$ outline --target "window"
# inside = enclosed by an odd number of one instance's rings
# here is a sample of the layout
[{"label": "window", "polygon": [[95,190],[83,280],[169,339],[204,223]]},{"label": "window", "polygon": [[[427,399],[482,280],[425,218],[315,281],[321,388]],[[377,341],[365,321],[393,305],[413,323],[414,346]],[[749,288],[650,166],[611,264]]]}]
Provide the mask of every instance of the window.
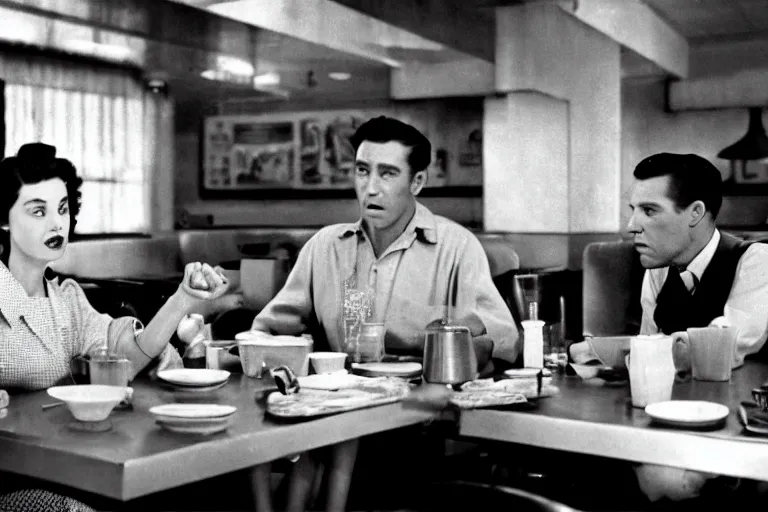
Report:
[{"label": "window", "polygon": [[57,156],[72,161],[84,181],[82,188],[82,206],[76,229],[78,233],[146,232],[150,230],[150,190],[156,139],[158,134],[158,105],[153,96],[142,90],[141,85],[131,82],[124,87],[125,93],[119,94],[77,91],[36,85],[7,83],[5,89],[6,155],[13,155],[24,143],[40,141],[57,147]]}]

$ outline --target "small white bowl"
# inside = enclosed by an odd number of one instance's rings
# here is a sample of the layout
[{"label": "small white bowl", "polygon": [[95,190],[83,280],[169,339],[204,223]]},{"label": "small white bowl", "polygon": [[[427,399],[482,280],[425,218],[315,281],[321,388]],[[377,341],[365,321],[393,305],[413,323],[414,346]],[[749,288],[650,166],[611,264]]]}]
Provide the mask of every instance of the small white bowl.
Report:
[{"label": "small white bowl", "polygon": [[314,369],[317,374],[333,373],[344,369],[344,366],[347,354],[342,352],[315,352],[309,354],[309,358]]},{"label": "small white bowl", "polygon": [[103,421],[107,418],[115,406],[132,393],[132,388],[128,387],[101,385],[71,385],[69,386],[60,386],[48,388],[47,392],[51,397],[65,402],[75,419],[85,422]]}]

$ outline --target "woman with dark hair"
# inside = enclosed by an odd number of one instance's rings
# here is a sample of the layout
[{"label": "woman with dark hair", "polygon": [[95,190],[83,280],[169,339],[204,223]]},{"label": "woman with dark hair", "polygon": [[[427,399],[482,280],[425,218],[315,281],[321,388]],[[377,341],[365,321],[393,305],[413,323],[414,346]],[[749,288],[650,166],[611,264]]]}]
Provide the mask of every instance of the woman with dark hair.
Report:
[{"label": "woman with dark hair", "polygon": [[[227,291],[228,283],[219,270],[205,264],[191,263],[186,266],[182,283],[145,328],[137,319],[129,317],[114,318],[97,312],[89,303],[81,287],[72,279],[59,281],[48,268],[49,264],[63,256],[80,208],[80,186],[82,182],[70,161],[56,157],[55,147],[40,143],[24,145],[15,156],[0,161],[0,220],[2,252],[0,256],[0,386],[25,390],[43,389],[70,379],[70,361],[75,356],[87,354],[93,349],[103,347],[120,354],[131,361],[134,375],[159,355],[161,367],[182,366],[178,353],[168,343],[180,320],[187,314],[201,308],[207,301],[219,298]],[[0,510],[81,510],[79,503],[50,493],[22,491],[0,497]]]},{"label": "woman with dark hair", "polygon": [[208,300],[218,298],[227,291],[227,282],[221,273],[206,264],[191,263],[186,266],[183,282],[145,329],[136,318],[124,317],[115,319],[97,312],[89,303],[81,287],[73,280],[67,279],[60,283],[47,268],[49,264],[63,256],[80,206],[79,186],[82,182],[70,161],[55,157],[55,147],[39,143],[23,145],[17,156],[4,159],[0,164],[0,221],[6,240],[0,260],[0,314],[0,386],[28,389],[46,388],[69,376],[70,358],[86,353],[94,347],[106,347],[130,359],[135,374],[160,355],[163,361],[177,360],[176,366],[182,365],[178,354],[168,343],[179,322],[185,315],[198,309]]}]

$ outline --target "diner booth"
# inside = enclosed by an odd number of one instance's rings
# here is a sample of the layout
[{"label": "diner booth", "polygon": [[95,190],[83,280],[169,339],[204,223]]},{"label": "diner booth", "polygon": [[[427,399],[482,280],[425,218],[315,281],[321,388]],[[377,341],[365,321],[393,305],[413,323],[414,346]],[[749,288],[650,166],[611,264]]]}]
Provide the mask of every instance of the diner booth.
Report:
[{"label": "diner booth", "polygon": [[[693,342],[667,336],[642,347],[640,293],[647,275],[628,227],[633,169],[646,156],[664,152],[701,154],[721,172],[724,195],[718,230],[757,244],[768,240],[768,170],[762,107],[768,104],[768,18],[760,1],[639,0],[634,2],[525,0],[367,2],[362,0],[270,1],[151,0],[56,2],[9,0],[0,3],[0,146],[9,157],[27,142],[56,145],[58,157],[70,159],[83,179],[82,208],[66,252],[49,266],[55,277],[75,279],[97,312],[149,322],[182,284],[186,264],[201,261],[219,267],[232,292],[184,318],[170,340],[186,368],[165,374],[152,364],[102,401],[87,394],[84,384],[125,369],[124,357],[74,357],[68,374],[78,391],[0,389],[0,496],[19,487],[43,488],[105,510],[267,510],[256,477],[265,477],[277,510],[286,506],[296,485],[288,476],[316,453],[328,463],[336,447],[368,442],[382,454],[407,452],[393,467],[361,455],[346,489],[347,510],[514,510],[525,511],[743,509],[761,504],[768,490],[768,370],[764,350],[716,377],[679,372],[670,347]],[[469,329],[451,325],[453,303],[440,304],[444,329],[425,324],[423,357],[383,353],[383,335],[369,324],[363,340],[375,346],[373,368],[330,354],[306,332],[281,337],[249,333],[254,318],[283,287],[307,242],[324,226],[357,221],[361,211],[354,192],[355,153],[348,139],[365,120],[384,114],[421,129],[433,145],[426,186],[416,199],[431,211],[465,227],[480,241],[492,280],[518,328],[521,351],[516,362],[496,360],[493,374],[477,378],[471,338],[445,334]],[[671,479],[707,478],[707,491],[696,501],[650,503],[638,486],[635,468],[677,468]],[[321,510],[336,475],[322,463],[308,486],[307,510]],[[15,361],[5,355],[0,330],[0,380]],[[645,400],[647,391],[663,380],[665,400]],[[736,343],[733,325],[715,328],[727,343]],[[7,306],[6,290],[0,290],[0,329]],[[405,474],[411,479],[407,490],[392,483]],[[428,354],[425,345],[438,339],[446,342]]]}]

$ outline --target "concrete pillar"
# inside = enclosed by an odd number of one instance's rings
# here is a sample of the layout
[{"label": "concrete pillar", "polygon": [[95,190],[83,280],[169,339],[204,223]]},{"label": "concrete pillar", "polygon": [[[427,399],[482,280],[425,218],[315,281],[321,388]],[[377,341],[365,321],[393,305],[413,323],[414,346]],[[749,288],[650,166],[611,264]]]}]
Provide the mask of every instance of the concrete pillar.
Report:
[{"label": "concrete pillar", "polygon": [[521,6],[497,8],[495,88],[499,96],[486,99],[484,129],[484,221],[486,229],[525,232],[571,233],[614,232],[619,231],[620,192],[620,45],[552,4],[526,4]]}]

